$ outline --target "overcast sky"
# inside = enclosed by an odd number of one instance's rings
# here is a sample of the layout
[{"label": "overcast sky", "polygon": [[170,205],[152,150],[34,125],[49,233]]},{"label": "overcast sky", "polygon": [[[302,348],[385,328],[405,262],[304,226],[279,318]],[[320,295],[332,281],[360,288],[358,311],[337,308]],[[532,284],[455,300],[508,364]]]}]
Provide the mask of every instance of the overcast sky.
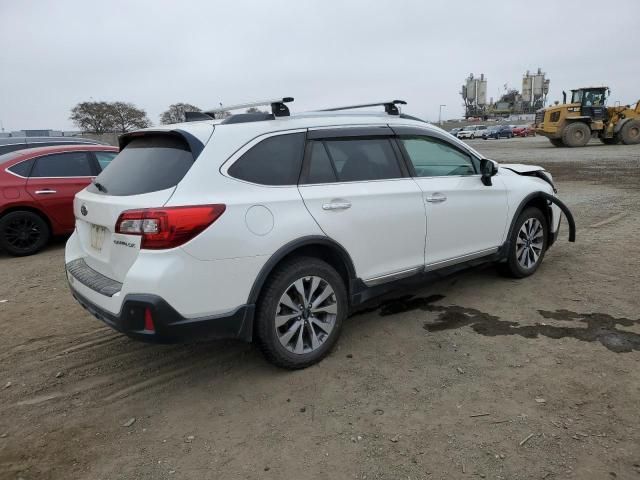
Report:
[{"label": "overcast sky", "polygon": [[158,123],[159,114],[172,102],[190,102],[203,108],[281,96],[295,96],[294,111],[395,98],[409,101],[403,112],[437,120],[439,105],[445,103],[444,118],[459,117],[463,112],[459,89],[469,72],[488,76],[488,96],[498,97],[503,84],[520,89],[523,72],[541,67],[551,81],[549,100],[561,99],[561,90],[603,83],[612,89],[612,101],[634,102],[640,98],[640,1],[500,1],[318,0],[148,1],[0,0],[0,119],[6,131],[35,128],[75,129],[67,116],[76,103],[90,99],[129,101],[146,110],[153,123]]}]

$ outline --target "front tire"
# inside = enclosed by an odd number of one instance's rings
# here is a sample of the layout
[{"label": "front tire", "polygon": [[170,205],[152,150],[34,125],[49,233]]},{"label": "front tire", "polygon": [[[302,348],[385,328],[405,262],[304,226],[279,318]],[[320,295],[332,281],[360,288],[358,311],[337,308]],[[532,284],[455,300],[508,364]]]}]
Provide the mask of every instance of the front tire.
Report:
[{"label": "front tire", "polygon": [[513,231],[509,240],[509,250],[507,253],[507,262],[500,264],[500,268],[503,274],[516,278],[523,278],[532,275],[539,267],[543,260],[547,248],[548,236],[548,225],[546,217],[538,208],[532,207],[525,209],[519,216],[517,220]]},{"label": "front tire", "polygon": [[550,143],[555,147],[559,148],[564,147],[564,145],[562,141],[562,139],[549,139]]},{"label": "front tire", "polygon": [[257,343],[267,360],[279,367],[290,369],[301,369],[317,363],[328,354],[339,337],[343,321],[347,315],[348,308],[347,291],[343,279],[332,266],[321,260],[311,257],[296,257],[278,267],[268,279],[258,301],[256,323],[256,337]]},{"label": "front tire", "polygon": [[32,255],[36,253],[46,246],[51,234],[48,224],[41,216],[33,212],[21,210],[23,211],[13,211],[3,216],[0,220],[0,247],[12,256],[25,256]]}]

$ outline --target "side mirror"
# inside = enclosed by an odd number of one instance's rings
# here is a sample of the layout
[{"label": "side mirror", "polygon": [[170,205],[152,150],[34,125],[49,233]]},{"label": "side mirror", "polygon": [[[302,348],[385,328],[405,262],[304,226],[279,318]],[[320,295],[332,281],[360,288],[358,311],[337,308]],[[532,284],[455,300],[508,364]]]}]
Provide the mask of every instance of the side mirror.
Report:
[{"label": "side mirror", "polygon": [[491,160],[487,159],[480,159],[480,167],[481,179],[482,183],[486,186],[492,186],[492,181],[491,177],[497,174],[498,170],[497,164]]}]

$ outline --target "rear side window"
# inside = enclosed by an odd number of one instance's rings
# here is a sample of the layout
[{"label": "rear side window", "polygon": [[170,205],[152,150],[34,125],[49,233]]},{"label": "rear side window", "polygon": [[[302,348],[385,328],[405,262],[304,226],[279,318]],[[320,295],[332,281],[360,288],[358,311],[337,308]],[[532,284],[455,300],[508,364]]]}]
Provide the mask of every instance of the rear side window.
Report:
[{"label": "rear side window", "polygon": [[31,171],[32,166],[34,162],[34,159],[31,159],[24,161],[14,165],[7,169],[15,174],[19,175],[23,177],[28,177]]},{"label": "rear side window", "polygon": [[93,175],[88,154],[85,152],[67,152],[39,157],[35,159],[35,164],[31,171],[30,177],[89,177]]},{"label": "rear side window", "polygon": [[148,135],[143,137],[133,139],[109,164],[109,168],[104,169],[97,177],[95,182],[104,187],[102,192],[94,185],[89,185],[88,190],[94,193],[103,193],[116,196],[124,196],[142,194],[162,190],[176,186],[183,178],[194,163],[194,158],[186,142],[180,138],[172,135]]},{"label": "rear side window", "polygon": [[305,133],[296,133],[273,136],[261,141],[240,157],[228,170],[229,175],[235,178],[257,184],[274,186],[297,185],[303,157],[305,138]]},{"label": "rear side window", "polygon": [[327,183],[333,181],[343,182],[366,181],[401,178],[403,175],[389,138],[373,138],[369,139],[357,138],[316,141],[312,148],[307,183]]}]

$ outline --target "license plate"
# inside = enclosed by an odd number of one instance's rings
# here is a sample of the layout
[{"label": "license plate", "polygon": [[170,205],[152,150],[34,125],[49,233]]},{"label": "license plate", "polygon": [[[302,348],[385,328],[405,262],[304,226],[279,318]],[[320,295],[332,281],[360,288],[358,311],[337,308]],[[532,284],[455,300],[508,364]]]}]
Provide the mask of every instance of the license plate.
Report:
[{"label": "license plate", "polygon": [[91,225],[90,236],[90,243],[92,248],[99,251],[101,250],[107,230],[106,227],[95,225]]}]

